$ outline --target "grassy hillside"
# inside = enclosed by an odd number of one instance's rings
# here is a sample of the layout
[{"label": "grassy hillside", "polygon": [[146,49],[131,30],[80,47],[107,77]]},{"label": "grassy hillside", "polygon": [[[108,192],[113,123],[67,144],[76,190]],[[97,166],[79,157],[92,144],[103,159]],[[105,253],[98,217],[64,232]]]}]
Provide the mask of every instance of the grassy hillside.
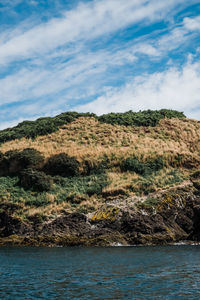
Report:
[{"label": "grassy hillside", "polygon": [[186,184],[191,174],[199,168],[200,160],[200,122],[188,119],[181,113],[169,110],[147,111],[136,113],[130,111],[123,114],[109,114],[98,117],[92,114],[65,113],[53,118],[42,118],[35,121],[26,121],[13,128],[0,131],[1,152],[0,157],[0,183],[1,209],[7,209],[20,218],[30,218],[36,214],[42,218],[53,218],[62,213],[63,210],[85,212],[93,212],[105,202],[129,198],[134,202],[144,198],[148,202],[152,194],[177,185]]}]

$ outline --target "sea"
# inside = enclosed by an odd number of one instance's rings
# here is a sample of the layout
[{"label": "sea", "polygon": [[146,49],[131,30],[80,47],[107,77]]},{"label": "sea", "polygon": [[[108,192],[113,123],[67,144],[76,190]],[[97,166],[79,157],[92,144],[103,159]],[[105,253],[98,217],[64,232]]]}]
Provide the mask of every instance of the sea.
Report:
[{"label": "sea", "polygon": [[116,247],[64,247],[60,248],[30,247],[0,247],[0,299],[113,299],[200,299],[200,245],[172,245],[174,246]]}]

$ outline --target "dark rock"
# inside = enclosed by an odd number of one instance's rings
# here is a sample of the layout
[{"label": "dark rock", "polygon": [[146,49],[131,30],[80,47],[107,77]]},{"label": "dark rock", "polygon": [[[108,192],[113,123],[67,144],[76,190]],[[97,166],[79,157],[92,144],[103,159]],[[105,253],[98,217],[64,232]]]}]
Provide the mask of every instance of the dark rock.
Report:
[{"label": "dark rock", "polygon": [[61,245],[76,246],[80,245],[91,246],[104,246],[113,245],[119,243],[126,245],[127,244],[145,245],[174,243],[182,240],[195,241],[200,241],[200,197],[194,193],[194,190],[183,190],[178,190],[170,195],[164,195],[162,199],[156,203],[155,207],[143,207],[136,210],[131,209],[127,210],[112,206],[105,206],[97,212],[89,219],[83,214],[77,212],[75,213],[62,212],[63,214],[52,221],[48,221],[39,215],[29,217],[29,223],[24,223],[18,218],[11,216],[16,207],[5,203],[1,205],[0,222],[0,244],[31,245],[45,246],[50,245]]},{"label": "dark rock", "polygon": [[10,235],[17,234],[22,235],[29,231],[30,231],[30,226],[22,222],[20,219],[13,217],[7,213],[5,212],[1,212],[0,215],[0,237],[6,237]]}]

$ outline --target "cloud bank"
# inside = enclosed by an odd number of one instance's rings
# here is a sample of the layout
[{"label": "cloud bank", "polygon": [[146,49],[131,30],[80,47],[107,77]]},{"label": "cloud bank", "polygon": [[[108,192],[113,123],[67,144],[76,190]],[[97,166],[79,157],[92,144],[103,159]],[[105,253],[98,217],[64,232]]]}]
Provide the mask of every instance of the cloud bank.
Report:
[{"label": "cloud bank", "polygon": [[181,70],[171,67],[166,71],[149,75],[136,77],[131,81],[127,83],[122,87],[109,90],[105,95],[101,96],[93,102],[76,108],[79,111],[91,111],[100,114],[107,113],[111,111],[116,112],[121,112],[131,110],[136,111],[148,109],[160,109],[165,108],[183,111],[190,117],[194,118],[198,118],[200,110],[200,62],[193,63],[187,62]]}]

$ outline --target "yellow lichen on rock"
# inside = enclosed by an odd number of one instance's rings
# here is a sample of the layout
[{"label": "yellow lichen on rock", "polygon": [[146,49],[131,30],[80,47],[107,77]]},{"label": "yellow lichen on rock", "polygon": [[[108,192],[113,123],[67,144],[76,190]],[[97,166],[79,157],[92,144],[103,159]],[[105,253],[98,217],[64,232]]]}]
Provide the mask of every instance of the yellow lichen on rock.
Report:
[{"label": "yellow lichen on rock", "polygon": [[115,207],[111,207],[109,208],[104,208],[99,210],[92,216],[91,221],[101,221],[106,220],[113,221],[115,220],[117,216],[120,211],[120,209]]}]

